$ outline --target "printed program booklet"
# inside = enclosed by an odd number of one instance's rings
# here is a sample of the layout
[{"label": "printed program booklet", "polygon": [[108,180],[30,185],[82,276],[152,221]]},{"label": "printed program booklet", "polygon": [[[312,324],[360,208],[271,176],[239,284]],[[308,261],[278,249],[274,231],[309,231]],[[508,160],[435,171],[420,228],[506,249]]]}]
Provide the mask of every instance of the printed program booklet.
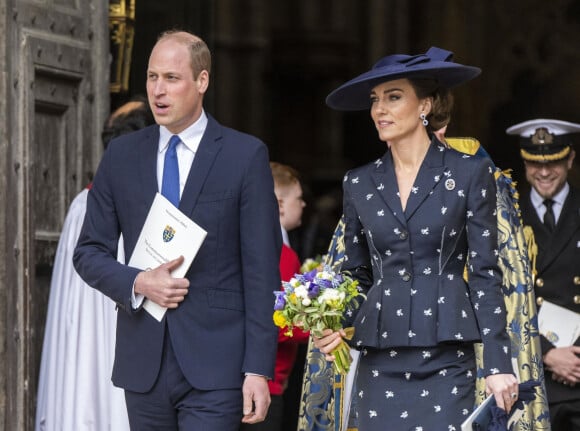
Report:
[{"label": "printed program booklet", "polygon": [[[137,268],[145,270],[155,268],[164,263],[182,256],[184,257],[183,263],[171,273],[173,277],[178,278],[184,277],[208,233],[184,214],[159,193],[157,193],[150,209],[128,265]],[[167,309],[146,298],[142,307],[160,322]]]}]

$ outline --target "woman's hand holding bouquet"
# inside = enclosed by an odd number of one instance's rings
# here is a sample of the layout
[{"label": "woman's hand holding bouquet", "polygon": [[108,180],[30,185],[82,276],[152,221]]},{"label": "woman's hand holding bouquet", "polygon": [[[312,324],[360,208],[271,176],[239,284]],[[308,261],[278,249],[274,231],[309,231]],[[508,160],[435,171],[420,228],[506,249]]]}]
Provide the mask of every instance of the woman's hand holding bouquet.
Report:
[{"label": "woman's hand holding bouquet", "polygon": [[[290,336],[294,327],[310,332],[317,339],[329,334],[329,329],[333,332],[339,331],[347,339],[352,328],[343,329],[343,317],[346,312],[358,307],[357,297],[362,296],[358,288],[358,281],[343,273],[336,273],[326,266],[301,274],[296,274],[290,281],[282,283],[283,290],[274,292],[276,297],[273,316],[276,326],[287,329],[286,335]],[[347,373],[351,361],[348,344],[341,337],[337,336],[340,340],[333,343],[334,368],[339,373]]]}]

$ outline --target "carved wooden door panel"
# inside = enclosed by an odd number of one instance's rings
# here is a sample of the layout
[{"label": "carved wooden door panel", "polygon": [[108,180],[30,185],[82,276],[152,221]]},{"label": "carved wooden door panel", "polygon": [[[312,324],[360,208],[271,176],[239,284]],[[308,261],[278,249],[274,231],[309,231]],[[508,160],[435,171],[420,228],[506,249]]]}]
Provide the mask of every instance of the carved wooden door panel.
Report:
[{"label": "carved wooden door panel", "polygon": [[101,0],[8,0],[6,36],[9,112],[6,121],[9,141],[7,155],[5,224],[11,227],[6,231],[7,257],[5,284],[7,310],[6,339],[6,399],[4,415],[4,430],[33,430],[37,384],[52,267],[60,231],[68,205],[77,193],[87,184],[101,154],[100,132],[108,106],[108,1]]}]

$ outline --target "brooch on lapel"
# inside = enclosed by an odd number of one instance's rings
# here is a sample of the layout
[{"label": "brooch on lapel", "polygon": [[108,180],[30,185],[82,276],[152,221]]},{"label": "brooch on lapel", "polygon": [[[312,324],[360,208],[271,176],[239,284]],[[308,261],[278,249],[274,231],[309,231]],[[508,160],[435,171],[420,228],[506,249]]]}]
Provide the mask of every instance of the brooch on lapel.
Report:
[{"label": "brooch on lapel", "polygon": [[455,186],[455,182],[454,179],[450,178],[446,180],[445,181],[445,188],[448,190],[454,190]]}]

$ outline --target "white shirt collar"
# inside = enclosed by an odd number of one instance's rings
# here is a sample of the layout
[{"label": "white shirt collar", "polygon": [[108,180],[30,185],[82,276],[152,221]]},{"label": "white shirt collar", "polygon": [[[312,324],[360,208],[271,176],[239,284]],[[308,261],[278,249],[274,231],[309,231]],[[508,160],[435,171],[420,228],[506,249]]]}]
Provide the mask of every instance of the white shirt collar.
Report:
[{"label": "white shirt collar", "polygon": [[287,231],[282,227],[281,226],[282,237],[283,243],[289,247],[290,247],[289,237]]},{"label": "white shirt collar", "polygon": [[[552,199],[554,201],[554,205],[560,208],[562,207],[564,203],[569,192],[570,187],[568,183],[565,183],[564,186]],[[530,196],[532,203],[537,210],[542,207],[544,207],[543,202],[544,200],[532,186]]]},{"label": "white shirt collar", "polygon": [[[208,120],[204,110],[202,110],[201,114],[197,121],[181,132],[178,135],[185,146],[194,153],[197,151],[201,140],[207,126]],[[169,142],[170,137],[173,135],[165,126],[160,126],[160,135],[158,151],[161,153],[165,150]]]}]

